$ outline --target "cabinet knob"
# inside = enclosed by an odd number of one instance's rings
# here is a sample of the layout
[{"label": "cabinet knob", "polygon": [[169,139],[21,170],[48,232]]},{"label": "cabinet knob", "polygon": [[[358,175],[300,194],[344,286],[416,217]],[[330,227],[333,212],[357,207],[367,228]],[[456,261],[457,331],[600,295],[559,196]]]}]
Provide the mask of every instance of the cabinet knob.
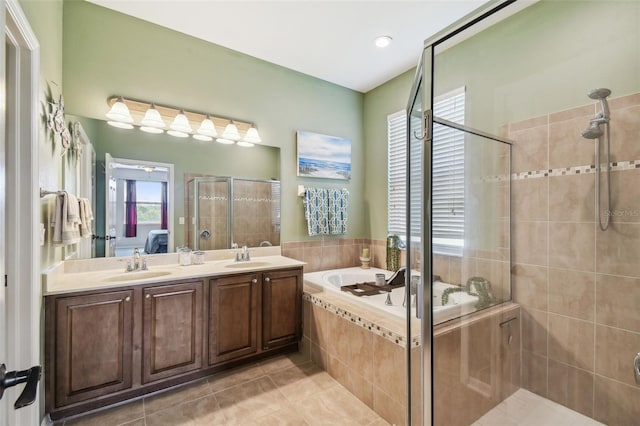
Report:
[{"label": "cabinet knob", "polygon": [[258,283],[257,282],[257,279],[255,278],[254,278],[250,281],[254,284]]},{"label": "cabinet knob", "polygon": [[148,299],[150,298],[150,294],[146,294],[145,298]]},{"label": "cabinet knob", "polygon": [[270,283],[271,279],[270,277],[266,277],[265,276],[264,281],[268,283],[269,281]]},{"label": "cabinet knob", "polygon": [[125,299],[126,302],[129,302],[131,299],[130,295],[129,297],[128,295]]}]

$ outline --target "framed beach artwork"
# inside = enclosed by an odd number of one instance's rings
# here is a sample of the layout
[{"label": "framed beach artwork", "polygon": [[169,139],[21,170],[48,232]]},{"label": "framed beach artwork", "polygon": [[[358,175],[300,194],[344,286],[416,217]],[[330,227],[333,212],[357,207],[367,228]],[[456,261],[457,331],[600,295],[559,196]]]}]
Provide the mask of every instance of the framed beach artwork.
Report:
[{"label": "framed beach artwork", "polygon": [[351,140],[339,137],[326,135],[305,131],[297,131],[297,148],[298,176],[303,177],[326,178],[331,179],[350,180],[351,174]]}]

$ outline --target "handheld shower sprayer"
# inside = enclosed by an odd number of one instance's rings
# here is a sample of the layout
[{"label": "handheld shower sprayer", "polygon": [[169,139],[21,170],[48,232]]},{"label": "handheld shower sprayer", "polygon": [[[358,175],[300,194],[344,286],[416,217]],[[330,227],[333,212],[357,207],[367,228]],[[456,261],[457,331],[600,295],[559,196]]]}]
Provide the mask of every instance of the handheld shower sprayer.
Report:
[{"label": "handheld shower sprayer", "polygon": [[604,88],[594,89],[590,90],[587,94],[589,98],[596,100],[600,100],[601,106],[601,118],[608,120],[609,118],[609,112],[608,103],[606,98],[611,94],[611,90]]},{"label": "handheld shower sprayer", "polygon": [[[600,227],[603,231],[607,229],[609,224],[610,200],[610,133],[609,129],[610,113],[607,100],[606,98],[611,94],[611,90],[605,88],[591,89],[587,94],[589,98],[600,101],[601,111],[591,120],[588,128],[580,134],[585,138],[597,141],[595,150],[596,152],[596,204],[597,220]],[[604,222],[601,220],[600,207],[600,177],[601,169],[600,152],[601,138],[604,134],[601,124],[606,125],[606,171],[607,199],[606,216]]]}]

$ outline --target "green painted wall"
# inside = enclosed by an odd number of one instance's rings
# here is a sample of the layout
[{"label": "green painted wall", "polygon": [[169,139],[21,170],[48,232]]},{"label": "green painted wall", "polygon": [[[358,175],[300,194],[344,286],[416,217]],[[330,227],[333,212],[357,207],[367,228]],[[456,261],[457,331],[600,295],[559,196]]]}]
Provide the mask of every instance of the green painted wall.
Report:
[{"label": "green painted wall", "polygon": [[387,116],[406,108],[412,83],[415,75],[415,68],[364,94],[364,133],[367,146],[365,157],[366,170],[365,179],[365,219],[371,238],[376,239],[384,239],[387,235],[387,163],[388,159],[387,144]]},{"label": "green painted wall", "polygon": [[[497,135],[500,124],[520,120],[591,103],[586,94],[590,88],[609,87],[615,97],[640,91],[640,1],[542,1],[435,56],[434,95],[441,94],[461,86],[467,86],[466,124]],[[366,153],[365,215],[372,238],[384,238],[386,234],[387,215],[386,200],[387,142],[386,115],[405,109],[415,70],[411,70],[368,92],[364,98],[364,133],[367,146]]]},{"label": "green painted wall", "polygon": [[436,95],[466,84],[468,108],[464,123],[473,127],[497,134],[499,125],[591,103],[586,94],[588,90],[598,87],[611,88],[613,98],[637,91],[640,86],[640,1],[541,1],[500,23],[436,56],[434,91]]},{"label": "green painted wall", "polygon": [[[302,203],[296,192],[298,184],[330,187],[347,187],[350,191],[349,227],[348,238],[368,237],[368,230],[361,219],[364,214],[363,190],[365,170],[363,134],[363,94],[173,31],[89,3],[78,1],[64,1],[63,75],[65,99],[68,111],[76,115],[102,119],[107,110],[107,96],[118,94],[257,122],[264,143],[280,148],[280,177],[282,181],[282,241],[307,239]],[[352,179],[348,182],[297,178],[296,173],[296,147],[295,132],[300,129],[350,138],[352,142]],[[220,148],[212,144],[210,152],[188,151],[190,156],[201,155],[217,156]],[[238,164],[245,160],[232,159],[229,164]]]}]

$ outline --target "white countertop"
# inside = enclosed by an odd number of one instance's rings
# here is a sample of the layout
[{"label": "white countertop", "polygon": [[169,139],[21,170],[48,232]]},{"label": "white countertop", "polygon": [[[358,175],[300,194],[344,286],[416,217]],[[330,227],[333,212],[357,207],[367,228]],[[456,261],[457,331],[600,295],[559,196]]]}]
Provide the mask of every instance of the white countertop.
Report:
[{"label": "white countertop", "polygon": [[233,256],[236,251],[229,250],[205,251],[205,263],[200,265],[179,266],[177,254],[154,255],[144,256],[147,260],[148,270],[144,271],[125,272],[126,263],[132,258],[128,257],[92,259],[64,261],[52,266],[42,274],[43,293],[45,296],[90,290],[107,289],[151,283],[158,283],[165,282],[270,270],[304,266],[304,262],[289,258],[280,255],[280,247],[251,249],[252,259],[247,262],[235,262]]}]

